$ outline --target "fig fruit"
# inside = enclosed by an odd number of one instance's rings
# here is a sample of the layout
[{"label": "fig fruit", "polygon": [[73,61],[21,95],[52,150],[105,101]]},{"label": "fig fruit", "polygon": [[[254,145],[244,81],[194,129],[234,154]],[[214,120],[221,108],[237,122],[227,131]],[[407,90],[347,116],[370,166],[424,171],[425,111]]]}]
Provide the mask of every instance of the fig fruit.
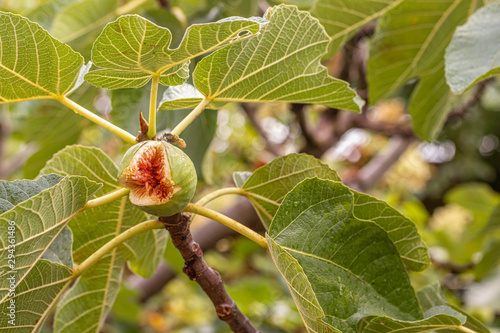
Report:
[{"label": "fig fruit", "polygon": [[129,200],[137,207],[143,211],[156,216],[170,216],[178,213],[187,206],[193,196],[196,189],[197,180],[195,167],[189,157],[180,149],[165,141],[150,140],[139,143],[130,148],[125,154],[120,165],[120,171],[118,179],[120,186],[130,189]]}]

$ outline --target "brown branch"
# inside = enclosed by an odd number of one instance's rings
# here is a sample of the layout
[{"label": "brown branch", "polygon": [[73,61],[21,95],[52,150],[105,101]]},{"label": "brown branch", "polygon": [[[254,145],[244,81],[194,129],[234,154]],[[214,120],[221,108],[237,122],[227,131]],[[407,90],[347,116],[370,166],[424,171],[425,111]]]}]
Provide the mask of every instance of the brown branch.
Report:
[{"label": "brown branch", "polygon": [[375,31],[376,25],[372,23],[365,26],[361,29],[346,43],[342,49],[343,61],[342,68],[339,74],[339,78],[347,82],[351,77],[350,73],[352,62],[353,64],[354,55],[360,41],[364,39],[373,35]]},{"label": "brown branch", "polygon": [[389,143],[385,150],[375,157],[363,167],[359,170],[355,179],[345,180],[346,185],[356,190],[364,192],[374,186],[390,168],[394,164],[395,164],[410,145],[414,139],[413,137],[406,138],[395,136]]},{"label": "brown branch", "polygon": [[170,10],[171,8],[170,1],[168,0],[157,0],[158,3],[160,8],[162,8],[166,10]]},{"label": "brown branch", "polygon": [[269,137],[260,124],[256,116],[257,109],[254,104],[245,103],[241,103],[242,108],[255,129],[264,140],[267,148],[270,152],[277,156],[281,156],[280,146],[270,141]]},{"label": "brown branch", "polygon": [[371,121],[363,114],[356,114],[351,117],[352,123],[352,127],[360,128],[370,130],[382,134],[389,136],[415,137],[414,131],[409,123],[400,125],[392,125],[381,122],[375,122]]},{"label": "brown branch", "polygon": [[235,303],[230,297],[224,287],[219,273],[212,268],[208,267],[203,258],[203,252],[199,244],[195,242],[189,228],[189,217],[185,214],[180,213],[169,217],[160,217],[159,219],[170,233],[173,244],[178,249],[185,261],[184,272],[190,279],[197,282],[203,290],[209,297],[214,305],[217,314],[219,318],[228,324],[233,332],[243,333],[247,332],[252,333],[258,332],[253,326],[247,317],[240,311]]},{"label": "brown branch", "polygon": [[480,99],[484,92],[486,87],[492,82],[493,82],[494,78],[489,78],[477,84],[476,89],[472,98],[462,105],[453,109],[450,111],[446,122],[449,123],[453,122],[461,118],[463,118],[466,113],[474,106],[479,103]]},{"label": "brown branch", "polygon": [[431,260],[434,267],[444,270],[456,275],[464,273],[473,269],[474,269],[475,265],[475,264],[471,262],[466,264],[461,265],[455,264],[451,262],[447,262],[441,261],[431,256]]},{"label": "brown branch", "polygon": [[294,115],[297,122],[301,130],[302,135],[305,141],[305,145],[302,149],[303,151],[312,152],[316,151],[320,148],[320,144],[317,142],[316,138],[311,131],[307,123],[305,112],[305,104],[291,104],[291,110]]},{"label": "brown branch", "polygon": [[[140,290],[140,301],[143,303],[156,294],[161,291],[166,284],[176,277],[174,270],[164,263],[161,263],[153,276],[147,279],[134,275],[129,282],[136,288]],[[204,252],[214,248],[218,241],[227,237],[235,237],[240,235],[231,229],[215,221],[210,221],[192,233],[196,243],[197,241]],[[245,198],[239,198],[236,204],[225,212],[224,214],[239,221],[239,222],[255,231],[264,231],[264,227],[250,202]]]}]

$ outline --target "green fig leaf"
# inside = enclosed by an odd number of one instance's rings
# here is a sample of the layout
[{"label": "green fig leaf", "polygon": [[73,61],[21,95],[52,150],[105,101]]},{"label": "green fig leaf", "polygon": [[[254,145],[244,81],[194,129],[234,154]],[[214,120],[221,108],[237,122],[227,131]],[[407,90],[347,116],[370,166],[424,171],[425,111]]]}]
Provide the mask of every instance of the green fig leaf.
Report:
[{"label": "green fig leaf", "polygon": [[[83,65],[83,58],[79,53],[75,52],[67,45],[54,38],[40,26],[19,15],[4,12],[0,12],[0,38],[2,45],[0,52],[0,104],[40,99],[54,99],[63,96],[71,90],[77,81],[80,71]],[[18,44],[22,42],[22,47]]]}]

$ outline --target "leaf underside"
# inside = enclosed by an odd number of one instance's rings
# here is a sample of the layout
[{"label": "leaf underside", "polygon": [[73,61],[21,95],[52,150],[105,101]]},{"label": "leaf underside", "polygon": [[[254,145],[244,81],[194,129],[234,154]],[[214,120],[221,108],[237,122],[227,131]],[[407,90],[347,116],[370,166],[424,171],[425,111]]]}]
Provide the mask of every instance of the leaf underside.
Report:
[{"label": "leaf underside", "polygon": [[[55,328],[57,332],[73,332],[82,327],[88,327],[94,332],[98,332],[101,328],[104,320],[113,303],[119,288],[123,266],[127,260],[131,260],[130,265],[133,271],[144,276],[149,276],[153,274],[166,246],[167,234],[161,230],[155,230],[142,233],[124,243],[121,247],[116,248],[96,264],[91,270],[79,278],[74,286],[62,299],[58,306],[55,318]],[[74,235],[73,253],[75,262],[80,263],[111,239],[134,225],[149,219],[147,215],[133,206],[126,196],[110,203],[86,210],[80,214],[69,223]],[[55,173],[63,175],[70,174],[77,174],[103,183],[103,187],[96,195],[103,195],[118,188],[116,180],[118,172],[118,166],[105,154],[100,149],[80,146],[69,146],[55,155],[42,170],[40,174]]]},{"label": "leaf underside", "polygon": [[[193,80],[196,88],[217,107],[229,102],[272,102],[313,103],[359,112],[361,103],[355,92],[349,88],[347,83],[329,76],[326,68],[319,62],[326,53],[330,40],[320,23],[307,12],[300,11],[295,7],[281,5],[269,9],[264,17],[268,22],[259,33],[238,43],[234,43],[211,54],[200,61],[193,74]],[[161,106],[165,109],[171,109],[179,105],[193,105],[195,96],[186,100],[180,99]]]},{"label": "leaf underside", "polygon": [[[74,217],[100,187],[97,183],[83,177],[75,176],[62,177],[55,175],[46,175],[35,181],[18,181],[6,186],[9,198],[2,194],[4,200],[16,205],[0,215],[0,240],[1,244],[0,257],[0,298],[0,307],[4,314],[9,313],[8,307],[13,300],[16,304],[16,328],[21,332],[39,331],[44,323],[50,310],[58,300],[57,296],[61,294],[69,284],[71,275],[71,269],[58,263],[41,259],[47,255],[47,250],[56,256],[52,259],[61,259],[63,253],[58,251],[68,251],[67,255],[72,256],[69,248],[58,249],[51,246],[64,231],[70,219]],[[7,316],[2,316],[0,323],[1,328],[12,327]],[[9,236],[15,237],[15,248],[14,253],[8,246],[11,242]],[[15,281],[15,296],[11,294],[11,281]],[[24,200],[19,190],[29,197]],[[14,280],[7,280],[14,276]]]},{"label": "leaf underside", "polygon": [[172,39],[172,34],[168,29],[159,26],[137,15],[125,15],[108,24],[95,42],[92,49],[92,60],[95,65],[102,68],[86,74],[85,79],[96,86],[109,89],[139,87],[145,85],[154,75],[159,76],[161,85],[180,85],[188,78],[189,70],[189,60],[198,56],[215,50],[226,45],[231,42],[235,43],[242,32],[256,33],[260,27],[259,23],[251,19],[235,18],[212,23],[192,25],[187,29],[185,35],[178,48],[174,49],[169,49]]},{"label": "leaf underside", "polygon": [[447,82],[451,89],[455,93],[461,93],[468,89],[476,83],[482,80],[500,73],[500,3],[494,3],[490,5],[480,9],[470,17],[466,24],[457,28],[447,49],[445,58],[446,66],[446,76]]},{"label": "leaf underside", "polygon": [[9,103],[27,100],[54,98],[65,95],[76,83],[80,69],[83,65],[83,57],[68,46],[52,37],[49,33],[38,25],[19,15],[0,11],[0,103]]}]

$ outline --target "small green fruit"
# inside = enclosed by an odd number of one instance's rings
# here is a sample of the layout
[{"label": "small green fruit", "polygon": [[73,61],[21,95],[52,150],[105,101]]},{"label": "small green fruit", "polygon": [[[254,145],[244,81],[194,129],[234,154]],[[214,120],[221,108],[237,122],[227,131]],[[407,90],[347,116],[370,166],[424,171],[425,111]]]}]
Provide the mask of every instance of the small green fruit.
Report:
[{"label": "small green fruit", "polygon": [[157,216],[170,216],[178,213],[187,206],[193,196],[196,189],[197,180],[195,167],[190,159],[183,151],[167,142],[151,140],[136,144],[127,151],[120,164],[120,171],[118,179],[120,186],[130,189],[130,201],[141,210]]}]

